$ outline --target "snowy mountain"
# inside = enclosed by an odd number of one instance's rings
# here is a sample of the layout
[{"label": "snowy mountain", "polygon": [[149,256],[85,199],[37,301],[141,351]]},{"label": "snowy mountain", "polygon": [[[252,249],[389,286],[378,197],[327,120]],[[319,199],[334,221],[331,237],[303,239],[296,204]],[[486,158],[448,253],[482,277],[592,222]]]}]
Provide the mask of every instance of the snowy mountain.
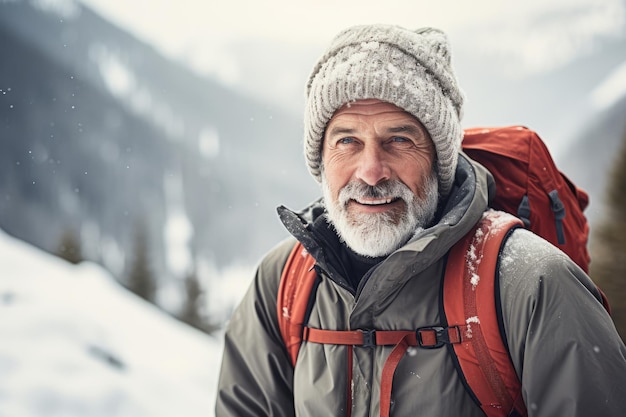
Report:
[{"label": "snowy mountain", "polygon": [[179,277],[203,262],[219,268],[236,263],[254,263],[271,244],[285,235],[273,208],[282,203],[299,207],[315,197],[317,187],[305,169],[301,146],[302,127],[299,120],[273,107],[226,88],[171,61],[76,2],[69,10],[43,7],[49,2],[21,0],[0,3],[0,228],[53,253],[65,231],[71,230],[82,237],[84,256],[102,264],[121,278],[126,272],[136,229],[145,229],[149,239],[152,268],[162,281]]},{"label": "snowy mountain", "polygon": [[221,354],[221,338],[214,338],[179,323],[158,309],[123,289],[112,276],[93,263],[84,263],[74,266],[14,238],[0,230],[0,333],[2,337],[0,348],[0,416],[7,417],[142,417],[169,417],[178,415],[204,417],[213,415],[216,382]]},{"label": "snowy mountain", "polygon": [[466,40],[459,40],[456,57],[460,81],[467,95],[466,110],[464,123],[467,127],[479,125],[498,125],[521,124],[536,130],[548,144],[551,150],[557,157],[560,152],[570,147],[577,134],[587,125],[594,122],[600,112],[594,105],[592,97],[593,92],[612,72],[615,68],[626,63],[626,37],[604,41],[599,39],[595,48],[587,53],[583,53],[568,63],[557,68],[524,76],[517,76],[508,74],[506,57],[486,54],[475,56],[467,44],[472,37],[468,35]]}]

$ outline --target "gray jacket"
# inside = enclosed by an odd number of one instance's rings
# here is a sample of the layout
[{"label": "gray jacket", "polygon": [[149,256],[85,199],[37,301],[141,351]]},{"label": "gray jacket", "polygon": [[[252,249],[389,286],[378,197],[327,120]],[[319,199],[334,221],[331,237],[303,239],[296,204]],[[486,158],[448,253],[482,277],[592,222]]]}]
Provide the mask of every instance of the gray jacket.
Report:
[{"label": "gray jacket", "polygon": [[[601,303],[594,285],[582,270],[558,249],[526,230],[518,229],[508,239],[501,258],[500,281],[503,321],[511,357],[522,384],[523,394],[530,416],[622,416],[626,414],[626,349]],[[295,370],[291,365],[277,325],[276,298],[281,272],[294,241],[291,237],[277,246],[262,261],[251,286],[230,321],[225,338],[225,347],[216,404],[216,417],[281,416],[346,416],[348,384],[352,387],[352,417],[379,416],[380,371],[393,347],[355,347],[353,354],[353,380],[347,381],[346,346],[302,343]],[[322,276],[308,326],[325,329],[355,329],[404,330],[440,324],[439,289],[447,251],[476,224],[487,206],[492,184],[491,176],[481,166],[460,157],[455,187],[437,224],[423,231],[368,272],[357,288],[353,288],[341,273],[332,251],[308,232],[308,226],[320,218],[324,209],[317,203],[297,215],[283,208],[281,215],[284,224],[316,258]],[[392,416],[484,416],[465,390],[447,349],[410,348],[399,364],[393,381]]]}]

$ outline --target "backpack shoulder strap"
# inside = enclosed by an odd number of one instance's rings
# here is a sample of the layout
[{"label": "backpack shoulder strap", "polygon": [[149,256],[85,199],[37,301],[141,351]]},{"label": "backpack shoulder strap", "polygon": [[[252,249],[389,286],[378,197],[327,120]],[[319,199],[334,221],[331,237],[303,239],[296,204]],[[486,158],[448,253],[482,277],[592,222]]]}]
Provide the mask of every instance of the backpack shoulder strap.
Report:
[{"label": "backpack shoulder strap", "polygon": [[499,325],[499,310],[496,304],[498,287],[497,266],[502,245],[509,232],[514,228],[524,226],[519,219],[507,213],[489,210],[475,228],[454,246],[449,253],[444,280],[442,301],[444,314],[449,325],[466,325],[463,343],[448,345],[458,371],[469,393],[481,407],[488,417],[525,416],[527,412],[521,395],[521,385],[514,368]]},{"label": "backpack shoulder strap", "polygon": [[315,260],[298,241],[293,248],[282,271],[277,298],[277,313],[279,328],[285,345],[293,365],[295,365],[302,340],[303,325],[306,315],[311,293],[316,281],[317,274],[314,268]]}]

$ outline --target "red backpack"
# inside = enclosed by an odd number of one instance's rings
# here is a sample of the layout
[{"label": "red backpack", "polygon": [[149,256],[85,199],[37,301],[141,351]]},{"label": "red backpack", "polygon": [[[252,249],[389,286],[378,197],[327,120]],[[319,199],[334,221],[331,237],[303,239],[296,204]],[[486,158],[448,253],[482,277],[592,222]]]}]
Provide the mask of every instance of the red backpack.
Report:
[{"label": "red backpack", "polygon": [[[588,272],[589,257],[586,247],[589,230],[583,211],[588,202],[588,196],[558,171],[545,145],[534,131],[518,126],[512,127],[466,130],[462,148],[468,155],[489,169],[496,182],[496,196],[492,204],[493,210],[487,211],[480,222],[450,250],[443,283],[442,310],[445,316],[443,324],[404,331],[372,330],[333,330],[317,329],[306,326],[308,308],[317,278],[314,259],[298,242],[294,247],[283,269],[277,300],[277,311],[280,330],[291,361],[295,365],[302,340],[314,343],[347,345],[348,351],[347,364],[348,380],[352,379],[352,350],[354,346],[390,345],[394,347],[384,365],[381,377],[380,417],[389,417],[393,377],[396,367],[410,345],[431,349],[447,345],[459,374],[469,394],[489,417],[526,416],[527,412],[521,394],[521,384],[514,369],[499,324],[499,314],[496,304],[497,279],[496,274],[498,259],[504,241],[513,228],[525,227],[559,247]],[[347,393],[347,409],[351,411],[351,393]],[[602,293],[604,307],[609,311],[608,301]]]},{"label": "red backpack", "polygon": [[522,220],[525,226],[568,254],[585,272],[589,271],[590,256],[587,250],[589,227],[583,212],[589,201],[588,195],[574,184],[558,170],[545,144],[535,132],[522,126],[498,128],[480,128],[466,129],[462,145],[464,151],[469,157],[485,166],[493,174],[496,184],[496,195],[490,207],[513,214]]}]

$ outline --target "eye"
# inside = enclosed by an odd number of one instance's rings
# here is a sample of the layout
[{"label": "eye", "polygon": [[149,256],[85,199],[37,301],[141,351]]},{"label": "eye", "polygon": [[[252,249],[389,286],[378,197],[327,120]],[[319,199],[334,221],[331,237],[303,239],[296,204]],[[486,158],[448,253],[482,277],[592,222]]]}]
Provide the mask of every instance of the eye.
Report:
[{"label": "eye", "polygon": [[345,144],[350,144],[355,142],[355,139],[352,137],[346,137],[339,139],[337,142],[338,145]]},{"label": "eye", "polygon": [[399,143],[403,143],[412,142],[411,140],[405,137],[397,136],[395,136],[391,138],[391,141],[394,142]]},{"label": "eye", "polygon": [[393,136],[389,138],[388,142],[387,142],[389,146],[393,146],[398,148],[405,148],[414,146],[415,144],[414,140],[408,137],[402,136]]}]

